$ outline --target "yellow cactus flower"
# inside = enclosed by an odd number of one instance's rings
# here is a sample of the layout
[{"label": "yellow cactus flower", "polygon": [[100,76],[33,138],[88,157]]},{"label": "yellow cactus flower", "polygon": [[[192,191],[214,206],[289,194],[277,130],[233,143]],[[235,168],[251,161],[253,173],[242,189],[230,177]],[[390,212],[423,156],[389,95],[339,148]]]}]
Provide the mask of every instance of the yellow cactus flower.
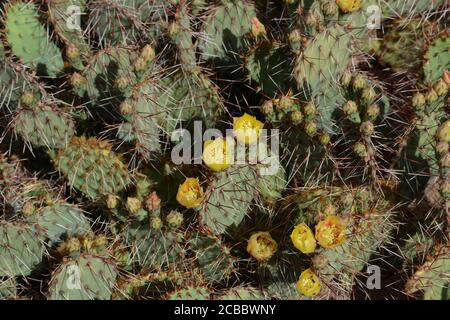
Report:
[{"label": "yellow cactus flower", "polygon": [[316,245],[316,241],[312,230],[304,223],[296,225],[290,236],[295,247],[302,252],[306,254],[314,252]]},{"label": "yellow cactus flower", "polygon": [[237,140],[242,143],[248,144],[255,143],[258,139],[264,124],[258,120],[254,117],[246,113],[243,116],[233,119],[233,132]]},{"label": "yellow cactus flower", "polygon": [[310,297],[317,295],[320,291],[321,287],[321,283],[320,280],[314,272],[310,269],[307,269],[302,272],[296,285],[297,288],[300,293],[301,294],[305,296]]},{"label": "yellow cactus flower", "polygon": [[231,138],[227,138],[226,140],[222,138],[216,138],[218,139],[205,141],[203,150],[202,159],[208,168],[216,172],[225,170],[232,164],[233,160],[233,154],[234,150],[233,146],[233,142]]},{"label": "yellow cactus flower", "polygon": [[336,0],[336,3],[342,12],[347,13],[353,12],[358,10],[361,8],[362,4],[361,5],[361,0]]},{"label": "yellow cactus flower", "polygon": [[257,232],[253,234],[248,241],[247,252],[252,256],[259,261],[269,260],[277,250],[277,244],[275,240],[271,236],[268,232],[264,232],[260,231],[262,232]]},{"label": "yellow cactus flower", "polygon": [[176,196],[176,200],[182,205],[187,208],[194,208],[198,206],[202,203],[204,196],[203,190],[199,183],[199,178],[186,178],[183,184],[180,185]]},{"label": "yellow cactus flower", "polygon": [[330,215],[323,220],[319,222],[316,226],[315,238],[320,245],[325,248],[333,248],[343,243],[345,239],[345,226],[341,219],[336,216]]}]

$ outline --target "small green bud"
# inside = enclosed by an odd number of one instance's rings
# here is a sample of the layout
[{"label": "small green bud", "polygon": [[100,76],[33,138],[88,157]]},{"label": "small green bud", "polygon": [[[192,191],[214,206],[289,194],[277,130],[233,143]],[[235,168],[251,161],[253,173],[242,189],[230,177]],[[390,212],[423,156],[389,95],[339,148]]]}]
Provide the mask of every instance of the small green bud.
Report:
[{"label": "small green bud", "polygon": [[426,95],[426,100],[428,103],[432,103],[438,100],[438,95],[434,89],[430,89]]},{"label": "small green bud", "polygon": [[356,102],[350,100],[346,102],[346,103],[343,107],[343,111],[345,115],[349,116],[358,112],[358,107],[356,103]]},{"label": "small green bud", "polygon": [[115,84],[117,88],[117,89],[122,90],[126,89],[129,85],[130,84],[130,80],[128,76],[124,75],[121,75],[116,79]]},{"label": "small green bud", "polygon": [[146,69],[147,63],[142,57],[138,57],[135,61],[133,65],[135,71],[139,71],[137,72],[144,71]]},{"label": "small green bud", "polygon": [[308,117],[313,116],[316,114],[316,106],[311,102],[310,102],[305,105],[303,110],[305,115]]},{"label": "small green bud", "polygon": [[368,137],[372,135],[374,132],[374,127],[373,123],[369,121],[366,121],[362,123],[360,127],[360,131],[363,135]]},{"label": "small green bud", "polygon": [[365,77],[360,74],[357,74],[353,79],[353,88],[356,90],[361,90],[367,86],[367,82],[365,78]]},{"label": "small green bud", "polygon": [[267,100],[262,104],[261,109],[262,113],[266,115],[270,115],[273,114],[274,110],[273,104],[272,100]]},{"label": "small green bud", "polygon": [[356,154],[361,157],[367,157],[367,151],[366,147],[363,143],[359,142],[358,142],[354,145],[353,149],[355,153]]},{"label": "small green bud", "polygon": [[86,84],[87,82],[86,78],[80,74],[76,72],[72,74],[69,81],[70,81],[71,85],[75,88],[80,88]]},{"label": "small green bud", "polygon": [[178,228],[183,225],[184,220],[184,218],[183,214],[177,211],[172,210],[168,215],[167,214],[166,220],[169,226],[173,228]]},{"label": "small green bud", "polygon": [[373,121],[379,116],[380,112],[380,107],[376,104],[371,104],[373,105],[369,105],[366,110],[366,114],[367,118],[371,121]]},{"label": "small green bud", "polygon": [[362,98],[364,102],[369,103],[373,102],[377,95],[376,91],[371,87],[367,87],[369,88],[364,88],[362,92]]},{"label": "small green bud", "polygon": [[296,125],[300,124],[303,120],[304,118],[302,112],[298,110],[294,110],[294,111],[290,113],[290,118],[294,125]]},{"label": "small green bud", "polygon": [[277,104],[277,109],[280,111],[284,110],[288,110],[292,109],[295,105],[295,102],[291,97],[287,96],[282,96],[279,100]]},{"label": "small green bud", "polygon": [[142,201],[137,198],[132,197],[128,197],[127,200],[126,207],[129,212],[129,213],[133,214],[137,213],[138,210],[142,208]]},{"label": "small green bud", "polygon": [[318,25],[318,20],[316,16],[311,12],[307,14],[306,21],[306,25],[310,27],[316,27],[317,23]]},{"label": "small green bud", "polygon": [[32,215],[35,211],[35,207],[32,201],[27,201],[22,207],[21,213],[25,216],[28,217]]},{"label": "small green bud", "polygon": [[73,44],[69,44],[66,49],[66,53],[67,57],[69,60],[73,60],[79,58],[80,56],[80,52],[78,48],[74,45]]},{"label": "small green bud", "polygon": [[108,208],[111,209],[113,209],[117,207],[118,201],[118,197],[114,195],[110,194],[107,197],[106,203]]},{"label": "small green bud", "polygon": [[155,58],[155,52],[153,48],[148,44],[144,46],[141,51],[140,56],[144,61],[146,63],[150,62],[151,61]]},{"label": "small green bud", "polygon": [[417,109],[421,109],[425,106],[426,102],[426,98],[425,97],[422,93],[419,92],[415,94],[412,100],[412,106]]},{"label": "small green bud", "polygon": [[292,43],[297,43],[301,42],[302,38],[301,30],[295,29],[294,30],[290,32],[289,37],[289,41]]},{"label": "small green bud", "polygon": [[331,138],[329,134],[327,133],[322,133],[319,138],[319,141],[321,145],[325,146],[329,144],[331,140]]},{"label": "small green bud", "polygon": [[321,7],[323,13],[327,16],[333,16],[339,13],[339,8],[335,2],[331,1],[326,1],[328,2],[324,2]]},{"label": "small green bud", "polygon": [[344,87],[348,87],[351,83],[352,79],[352,74],[348,72],[346,72],[341,76],[340,80],[340,84]]},{"label": "small green bud", "polygon": [[450,143],[450,120],[448,120],[439,126],[439,127],[436,134],[436,137],[438,141],[443,142]]},{"label": "small green bud", "polygon": [[26,90],[22,95],[20,99],[21,103],[28,107],[31,107],[35,102],[35,98],[33,92]]},{"label": "small green bud", "polygon": [[305,124],[305,125],[304,129],[307,135],[311,136],[311,137],[315,135],[317,131],[317,122],[313,120],[311,121],[307,121]]},{"label": "small green bud", "polygon": [[133,106],[126,100],[124,100],[120,105],[119,110],[120,108],[120,113],[125,116],[131,114],[133,110]]},{"label": "small green bud", "polygon": [[443,96],[447,94],[449,90],[448,86],[443,79],[441,79],[437,81],[433,87],[433,88],[439,97]]},{"label": "small green bud", "polygon": [[152,217],[150,223],[151,228],[156,229],[158,230],[162,228],[163,224],[162,220],[160,219],[162,218],[156,217]]}]

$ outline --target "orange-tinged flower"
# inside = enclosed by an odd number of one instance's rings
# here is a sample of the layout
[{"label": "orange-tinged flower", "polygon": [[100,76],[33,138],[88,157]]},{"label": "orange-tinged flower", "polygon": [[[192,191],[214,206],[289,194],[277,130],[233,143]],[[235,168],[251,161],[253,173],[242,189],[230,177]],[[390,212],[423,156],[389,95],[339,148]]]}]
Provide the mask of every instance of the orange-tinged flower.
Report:
[{"label": "orange-tinged flower", "polygon": [[187,208],[194,208],[198,206],[202,203],[204,196],[203,190],[199,183],[199,178],[186,178],[185,182],[179,186],[178,191],[176,197],[177,201],[182,205]]},{"label": "orange-tinged flower", "polygon": [[269,260],[277,250],[277,244],[275,240],[271,236],[268,232],[264,232],[260,231],[262,232],[257,232],[253,234],[248,241],[247,252],[259,261]]},{"label": "orange-tinged flower", "polygon": [[251,21],[252,27],[252,35],[257,39],[260,37],[265,38],[267,33],[266,32],[265,26],[261,23],[257,17],[253,17]]},{"label": "orange-tinged flower", "polygon": [[316,245],[316,241],[312,230],[304,223],[296,225],[290,236],[295,247],[302,252],[306,254],[314,252]]},{"label": "orange-tinged flower", "polygon": [[325,248],[333,248],[343,243],[345,239],[345,226],[343,222],[339,217],[333,215],[329,215],[323,220],[319,222],[316,226],[315,238],[320,245]]},{"label": "orange-tinged flower", "polygon": [[296,286],[298,290],[302,295],[310,297],[317,295],[320,291],[321,287],[321,283],[320,280],[314,272],[310,269],[305,269],[301,274],[297,283],[296,282]]},{"label": "orange-tinged flower", "polygon": [[265,125],[254,117],[246,113],[242,117],[233,118],[233,132],[237,140],[242,143],[248,144],[255,143],[258,139],[261,133],[262,128]]},{"label": "orange-tinged flower", "polygon": [[336,3],[342,12],[347,13],[353,12],[359,10],[361,7],[361,0],[336,0]]},{"label": "orange-tinged flower", "polygon": [[222,171],[227,169],[231,165],[233,161],[234,143],[231,137],[226,139],[220,138],[216,138],[218,139],[205,141],[203,150],[202,159],[205,164],[209,168],[214,171]]}]

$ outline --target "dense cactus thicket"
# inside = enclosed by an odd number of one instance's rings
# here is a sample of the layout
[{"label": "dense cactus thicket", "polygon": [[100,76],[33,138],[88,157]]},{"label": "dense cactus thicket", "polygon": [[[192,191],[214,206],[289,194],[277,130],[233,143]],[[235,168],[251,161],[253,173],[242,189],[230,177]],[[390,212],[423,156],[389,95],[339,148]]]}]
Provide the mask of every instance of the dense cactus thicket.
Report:
[{"label": "dense cactus thicket", "polygon": [[[445,0],[2,0],[0,17],[0,299],[450,299],[449,209],[450,205],[450,3]],[[201,137],[208,128],[217,130],[214,137]]]}]

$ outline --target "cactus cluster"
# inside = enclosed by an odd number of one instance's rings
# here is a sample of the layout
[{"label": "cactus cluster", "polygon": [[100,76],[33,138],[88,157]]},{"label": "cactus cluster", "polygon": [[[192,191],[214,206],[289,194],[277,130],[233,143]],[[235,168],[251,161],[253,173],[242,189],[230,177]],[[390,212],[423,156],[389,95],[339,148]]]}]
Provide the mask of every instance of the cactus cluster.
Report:
[{"label": "cactus cluster", "polygon": [[0,299],[49,299],[53,300],[132,299],[262,300],[269,299],[450,299],[450,150],[450,6],[443,0],[8,0],[0,3]]}]

